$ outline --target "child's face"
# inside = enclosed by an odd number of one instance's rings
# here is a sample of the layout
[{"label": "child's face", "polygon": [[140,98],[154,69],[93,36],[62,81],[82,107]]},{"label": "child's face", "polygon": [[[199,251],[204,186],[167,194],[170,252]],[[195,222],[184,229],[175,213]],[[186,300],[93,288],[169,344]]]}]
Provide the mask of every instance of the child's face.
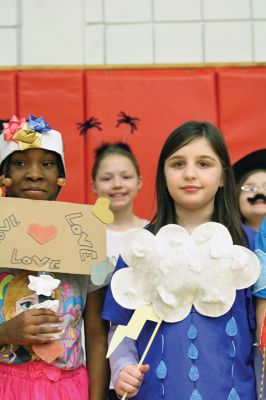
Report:
[{"label": "child's face", "polygon": [[10,156],[10,164],[8,174],[14,183],[7,190],[7,195],[11,197],[41,200],[51,200],[55,198],[58,190],[57,182],[58,174],[59,174],[58,169],[56,153],[41,149],[34,148],[14,153]]},{"label": "child's face", "polygon": [[168,158],[165,162],[164,171],[168,190],[175,203],[176,213],[187,210],[203,212],[210,216],[213,211],[215,195],[219,187],[223,185],[223,174],[221,162],[206,138],[200,138],[194,140],[188,144],[179,149]]},{"label": "child's face", "polygon": [[93,189],[98,196],[106,196],[110,201],[110,209],[113,211],[119,210],[129,206],[131,207],[134,199],[136,197],[137,193],[140,188],[142,183],[141,178],[138,177],[135,167],[129,158],[119,154],[113,154],[105,157],[101,162],[94,182],[93,183]]},{"label": "child's face", "polygon": [[[247,191],[241,190],[239,197],[239,204],[241,213],[247,221],[249,223],[252,225],[258,221],[258,218],[262,220],[265,215],[266,217],[266,200],[265,202],[266,194],[266,171],[258,171],[249,175],[247,179],[243,182],[242,187],[251,188],[257,188],[252,191]],[[261,197],[260,199],[258,195],[258,199],[250,202],[249,200],[253,199],[253,198],[260,193]],[[263,199],[263,195],[265,196]]]}]

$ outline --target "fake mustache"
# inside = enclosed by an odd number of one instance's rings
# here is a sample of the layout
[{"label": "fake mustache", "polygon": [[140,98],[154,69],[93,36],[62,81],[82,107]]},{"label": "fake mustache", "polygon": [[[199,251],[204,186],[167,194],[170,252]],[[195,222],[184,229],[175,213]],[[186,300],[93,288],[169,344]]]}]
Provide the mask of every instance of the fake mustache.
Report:
[{"label": "fake mustache", "polygon": [[258,200],[263,200],[266,204],[266,196],[263,194],[257,194],[253,197],[251,197],[247,198],[247,200],[251,205],[256,204],[254,203]]}]

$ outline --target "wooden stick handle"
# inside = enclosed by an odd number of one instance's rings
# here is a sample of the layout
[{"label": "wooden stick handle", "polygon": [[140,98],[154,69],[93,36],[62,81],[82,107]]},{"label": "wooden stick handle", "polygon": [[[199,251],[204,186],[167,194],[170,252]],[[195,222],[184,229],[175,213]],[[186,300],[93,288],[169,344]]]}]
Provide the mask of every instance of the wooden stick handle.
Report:
[{"label": "wooden stick handle", "polygon": [[[152,343],[159,328],[162,322],[162,319],[160,319],[157,323],[155,328],[146,347],[140,360],[137,366],[138,370],[139,369],[143,362],[147,354]],[[121,400],[126,400],[128,394],[129,393],[125,392]]]}]

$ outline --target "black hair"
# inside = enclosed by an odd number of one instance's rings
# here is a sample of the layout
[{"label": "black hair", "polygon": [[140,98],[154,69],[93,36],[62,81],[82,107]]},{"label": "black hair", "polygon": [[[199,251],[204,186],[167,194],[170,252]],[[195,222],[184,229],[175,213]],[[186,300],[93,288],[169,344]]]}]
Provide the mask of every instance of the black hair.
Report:
[{"label": "black hair", "polygon": [[97,172],[98,172],[99,166],[102,160],[109,155],[118,154],[116,155],[121,155],[126,157],[131,161],[135,168],[137,173],[138,177],[140,176],[140,171],[139,166],[135,157],[129,145],[125,143],[121,142],[116,142],[114,143],[104,143],[100,146],[95,149],[95,159],[92,170],[92,176],[93,182],[96,178]]},{"label": "black hair", "polygon": [[9,119],[0,119],[0,134],[2,134],[3,130],[3,124],[8,122],[11,120]]},{"label": "black hair", "polygon": [[164,170],[165,162],[174,152],[198,138],[206,138],[222,164],[223,174],[224,186],[219,188],[215,197],[213,214],[211,220],[225,225],[229,231],[235,244],[244,245],[246,241],[244,233],[241,226],[241,221],[238,209],[237,199],[234,178],[229,155],[223,136],[217,127],[207,122],[189,121],[180,126],[173,131],[166,140],[160,154],[157,170],[156,182],[157,202],[157,211],[151,223],[151,230],[156,234],[162,226],[172,223],[178,223],[178,217],[176,214],[174,201],[170,195],[167,188]]}]

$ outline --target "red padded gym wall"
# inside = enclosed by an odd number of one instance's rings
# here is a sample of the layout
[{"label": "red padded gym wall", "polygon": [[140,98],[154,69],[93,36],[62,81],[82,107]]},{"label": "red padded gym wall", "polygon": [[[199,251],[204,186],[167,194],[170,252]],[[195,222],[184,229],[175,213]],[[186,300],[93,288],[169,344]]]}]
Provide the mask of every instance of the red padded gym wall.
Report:
[{"label": "red padded gym wall", "polygon": [[12,72],[14,71],[8,72],[4,71],[0,73],[0,119],[8,119],[17,112],[16,107],[16,72]]},{"label": "red padded gym wall", "polygon": [[259,148],[266,147],[266,129],[265,125],[266,105],[266,68],[232,68],[230,69],[220,69],[217,71],[218,77],[219,120],[221,129],[225,135],[231,157],[233,163],[247,154]]},{"label": "red padded gym wall", "polygon": [[[255,68],[177,69],[85,71],[74,70],[0,71],[0,118],[8,118],[15,114],[19,116],[26,116],[30,113],[37,116],[43,115],[53,128],[62,131],[65,143],[68,184],[61,193],[60,200],[91,203],[95,201],[90,187],[94,148],[103,141],[125,140],[130,144],[138,159],[144,180],[144,186],[137,198],[135,210],[141,216],[151,218],[154,211],[154,183],[158,156],[162,143],[171,131],[182,122],[191,119],[208,120],[219,125],[224,133],[227,141],[233,162],[245,154],[258,148],[266,146],[264,122],[266,89],[266,68]],[[102,123],[103,131],[91,130],[85,138],[80,135],[76,124],[92,116],[98,118]],[[132,135],[129,127],[123,124],[116,129],[115,125],[120,111],[139,118],[138,130]]]},{"label": "red padded gym wall", "polygon": [[[162,144],[167,136],[180,124],[190,119],[207,120],[217,124],[217,117],[215,77],[215,71],[206,69],[174,69],[170,70],[86,71],[86,118],[94,116],[101,121],[103,131],[93,130],[87,133],[88,174],[87,179],[91,182],[91,169],[93,162],[95,147],[105,141],[114,141],[125,140],[132,148],[139,162],[144,181],[143,187],[138,195],[135,205],[135,211],[138,215],[148,218],[152,217],[155,207],[155,197],[154,192],[156,168],[159,154]],[[137,131],[132,135],[128,126],[123,124],[116,128],[117,114],[122,111],[131,116],[140,118]],[[90,190],[89,199],[90,203],[94,202],[95,198]]]},{"label": "red padded gym wall", "polygon": [[26,116],[30,113],[36,116],[43,116],[52,127],[52,128],[60,131],[63,135],[65,147],[65,157],[67,173],[67,184],[61,192],[58,200],[80,203],[84,203],[85,199],[84,152],[84,146],[83,139],[77,130],[76,123],[83,121],[84,101],[84,75],[83,71],[51,70],[45,71],[21,71],[18,75],[18,112],[20,116]]}]

